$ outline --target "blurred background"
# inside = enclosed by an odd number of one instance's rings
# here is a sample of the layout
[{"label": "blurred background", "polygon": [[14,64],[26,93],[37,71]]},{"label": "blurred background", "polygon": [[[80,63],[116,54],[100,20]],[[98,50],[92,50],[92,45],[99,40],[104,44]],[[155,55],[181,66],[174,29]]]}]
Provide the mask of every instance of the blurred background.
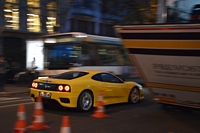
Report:
[{"label": "blurred background", "polygon": [[27,67],[27,55],[30,53],[42,51],[40,44],[37,45],[39,49],[31,47],[27,49],[28,40],[41,37],[41,36],[58,33],[75,32],[81,32],[93,35],[112,37],[117,37],[113,28],[114,25],[144,24],[167,23],[200,23],[200,0],[0,0],[0,55],[5,58],[9,65],[9,70],[7,76],[8,81],[13,79],[15,74],[25,70]]}]

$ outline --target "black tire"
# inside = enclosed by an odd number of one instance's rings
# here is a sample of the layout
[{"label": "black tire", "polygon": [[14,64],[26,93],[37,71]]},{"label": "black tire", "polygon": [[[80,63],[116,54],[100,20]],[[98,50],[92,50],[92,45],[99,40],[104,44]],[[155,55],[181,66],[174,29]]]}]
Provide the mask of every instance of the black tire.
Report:
[{"label": "black tire", "polygon": [[94,100],[93,96],[91,92],[87,90],[86,90],[82,92],[81,93],[78,98],[77,105],[78,110],[80,111],[84,111],[85,112],[91,110],[93,108],[93,104]]},{"label": "black tire", "polygon": [[129,98],[128,99],[129,103],[133,103],[134,104],[139,102],[140,97],[140,93],[138,88],[135,87],[131,89],[133,90],[130,91]]}]

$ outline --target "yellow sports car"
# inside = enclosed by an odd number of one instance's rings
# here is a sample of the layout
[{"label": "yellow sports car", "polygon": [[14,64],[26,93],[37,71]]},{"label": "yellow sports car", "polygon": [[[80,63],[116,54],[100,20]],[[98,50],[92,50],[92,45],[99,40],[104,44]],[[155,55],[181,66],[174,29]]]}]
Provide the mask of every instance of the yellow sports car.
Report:
[{"label": "yellow sports car", "polygon": [[47,78],[36,79],[34,80],[30,89],[30,93],[32,101],[36,101],[36,99],[39,95],[43,97],[43,102],[48,104],[59,103],[61,106],[73,108],[77,108],[82,111],[87,111],[92,108],[97,106],[99,90],[103,90],[103,99],[104,105],[106,105],[126,102],[135,103],[144,98],[142,86],[137,83],[130,81],[125,81],[113,74],[108,72],[95,70],[86,70],[84,71],[68,71],[64,73]]}]

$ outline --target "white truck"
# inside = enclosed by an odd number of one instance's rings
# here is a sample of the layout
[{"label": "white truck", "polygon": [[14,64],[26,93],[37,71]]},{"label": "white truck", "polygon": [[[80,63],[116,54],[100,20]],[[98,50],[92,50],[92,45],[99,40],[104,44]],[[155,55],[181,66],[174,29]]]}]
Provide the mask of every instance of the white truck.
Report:
[{"label": "white truck", "polygon": [[129,53],[130,57],[132,61],[136,66],[142,79],[149,90],[154,100],[160,103],[178,105],[191,107],[196,108],[200,108],[200,24],[154,24],[152,25],[141,25],[119,26],[114,27],[118,36],[122,39],[124,47],[126,48]]}]

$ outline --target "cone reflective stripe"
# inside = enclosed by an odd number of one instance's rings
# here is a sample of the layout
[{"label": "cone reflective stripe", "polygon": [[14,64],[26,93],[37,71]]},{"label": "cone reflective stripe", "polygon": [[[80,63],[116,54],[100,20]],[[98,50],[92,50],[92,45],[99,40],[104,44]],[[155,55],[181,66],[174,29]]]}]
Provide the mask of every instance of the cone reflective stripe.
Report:
[{"label": "cone reflective stripe", "polygon": [[105,114],[105,110],[103,100],[103,90],[100,90],[99,92],[98,101],[95,113],[92,115],[92,117],[97,118],[104,118],[109,116]]},{"label": "cone reflective stripe", "polygon": [[18,119],[19,120],[25,120],[26,119],[25,114],[25,112],[19,112],[17,113]]},{"label": "cone reflective stripe", "polygon": [[35,105],[35,109],[43,109],[42,103],[40,102],[36,102]]},{"label": "cone reflective stripe", "polygon": [[99,108],[95,111],[98,112],[105,112],[105,110],[103,106],[102,106],[98,107]]},{"label": "cone reflective stripe", "polygon": [[61,133],[71,133],[71,131],[70,127],[63,127],[60,132]]},{"label": "cone reflective stripe", "polygon": [[33,115],[32,126],[31,124],[28,128],[32,130],[43,130],[49,128],[49,126],[45,125],[44,120],[44,114],[42,102],[42,98],[40,97],[41,96],[37,97],[37,100],[35,104],[34,117]]},{"label": "cone reflective stripe", "polygon": [[103,101],[103,93],[101,91],[98,97],[98,101]]},{"label": "cone reflective stripe", "polygon": [[63,116],[62,120],[62,124],[61,128],[60,133],[71,133],[71,131],[69,121],[69,117],[67,116]]},{"label": "cone reflective stripe", "polygon": [[25,114],[25,108],[24,104],[20,104],[18,108],[18,110],[17,115],[18,119],[15,124],[14,129],[14,133],[26,133],[27,124]]},{"label": "cone reflective stripe", "polygon": [[42,116],[34,116],[33,122],[35,123],[39,123],[44,121],[44,117]]}]

